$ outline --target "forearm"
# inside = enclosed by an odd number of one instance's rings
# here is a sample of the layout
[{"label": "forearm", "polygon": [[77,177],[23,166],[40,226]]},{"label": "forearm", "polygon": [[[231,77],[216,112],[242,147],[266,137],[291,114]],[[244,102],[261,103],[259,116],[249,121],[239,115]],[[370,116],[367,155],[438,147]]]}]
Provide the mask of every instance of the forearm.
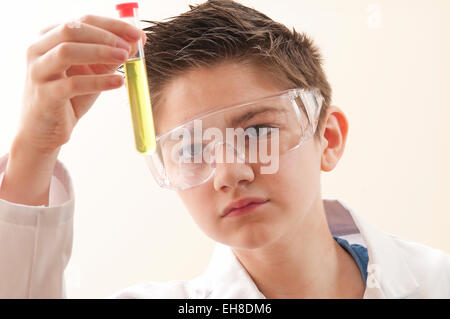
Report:
[{"label": "forearm", "polygon": [[[74,195],[72,182],[69,173],[62,163],[56,160],[51,178],[49,207],[44,207],[23,205],[0,199],[0,262],[0,298],[58,298],[65,297],[64,280],[64,272],[71,255],[73,234]],[[3,154],[0,158],[0,181],[4,177],[10,154]]]}]

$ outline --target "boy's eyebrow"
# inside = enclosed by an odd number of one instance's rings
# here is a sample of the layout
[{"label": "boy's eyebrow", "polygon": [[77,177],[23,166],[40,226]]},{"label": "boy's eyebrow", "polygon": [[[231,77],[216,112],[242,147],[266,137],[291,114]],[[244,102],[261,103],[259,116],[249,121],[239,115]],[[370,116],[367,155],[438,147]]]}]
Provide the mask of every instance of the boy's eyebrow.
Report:
[{"label": "boy's eyebrow", "polygon": [[287,111],[286,110],[271,106],[264,106],[256,110],[247,112],[240,116],[231,120],[231,123],[233,127],[237,125],[237,124],[250,119],[259,114],[266,113],[274,112],[279,113],[284,113]]},{"label": "boy's eyebrow", "polygon": [[[249,111],[231,120],[231,126],[235,126],[240,123],[244,121],[249,120],[257,115],[265,113],[271,113],[269,112],[280,113],[284,113],[288,112],[285,109],[271,106],[262,106],[258,109],[253,111]],[[191,135],[192,138],[194,134],[194,128],[191,124],[188,128],[184,127],[183,130],[188,130]]]}]

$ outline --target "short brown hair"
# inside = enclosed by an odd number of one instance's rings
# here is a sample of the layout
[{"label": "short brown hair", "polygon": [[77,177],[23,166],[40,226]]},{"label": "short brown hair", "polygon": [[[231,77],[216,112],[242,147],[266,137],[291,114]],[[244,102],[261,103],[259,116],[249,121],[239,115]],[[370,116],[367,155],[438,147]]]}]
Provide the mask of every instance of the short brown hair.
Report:
[{"label": "short brown hair", "polygon": [[152,105],[156,109],[164,87],[176,76],[192,68],[203,66],[209,66],[227,59],[254,63],[270,73],[288,89],[298,87],[307,89],[314,87],[319,89],[324,99],[323,106],[319,121],[319,128],[324,114],[331,101],[331,88],[322,67],[322,59],[319,51],[307,35],[296,32],[294,28],[292,32],[284,25],[274,21],[262,13],[232,0],[209,0],[196,6],[189,5],[190,10],[178,16],[167,18],[165,22],[141,20],[152,25],[143,29],[147,35],[147,40],[144,48]]}]

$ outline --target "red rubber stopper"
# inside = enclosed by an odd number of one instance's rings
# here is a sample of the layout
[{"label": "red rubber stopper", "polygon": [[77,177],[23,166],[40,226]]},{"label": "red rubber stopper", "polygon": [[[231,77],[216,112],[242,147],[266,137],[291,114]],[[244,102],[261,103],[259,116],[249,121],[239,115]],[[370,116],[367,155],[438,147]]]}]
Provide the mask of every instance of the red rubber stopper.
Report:
[{"label": "red rubber stopper", "polygon": [[120,18],[130,17],[134,17],[134,8],[138,8],[138,3],[136,2],[128,2],[126,3],[117,4],[115,9],[119,11]]}]

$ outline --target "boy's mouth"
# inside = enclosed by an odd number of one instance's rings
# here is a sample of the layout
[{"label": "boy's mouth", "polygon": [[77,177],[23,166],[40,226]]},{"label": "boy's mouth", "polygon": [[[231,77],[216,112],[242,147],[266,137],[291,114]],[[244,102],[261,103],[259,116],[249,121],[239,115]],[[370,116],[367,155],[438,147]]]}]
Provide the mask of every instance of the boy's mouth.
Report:
[{"label": "boy's mouth", "polygon": [[237,210],[244,209],[242,208],[253,206],[251,207],[256,207],[261,205],[270,200],[267,199],[254,197],[249,197],[247,198],[243,198],[239,200],[234,201],[225,207],[225,208],[222,213],[221,217],[224,217],[234,211]]}]

